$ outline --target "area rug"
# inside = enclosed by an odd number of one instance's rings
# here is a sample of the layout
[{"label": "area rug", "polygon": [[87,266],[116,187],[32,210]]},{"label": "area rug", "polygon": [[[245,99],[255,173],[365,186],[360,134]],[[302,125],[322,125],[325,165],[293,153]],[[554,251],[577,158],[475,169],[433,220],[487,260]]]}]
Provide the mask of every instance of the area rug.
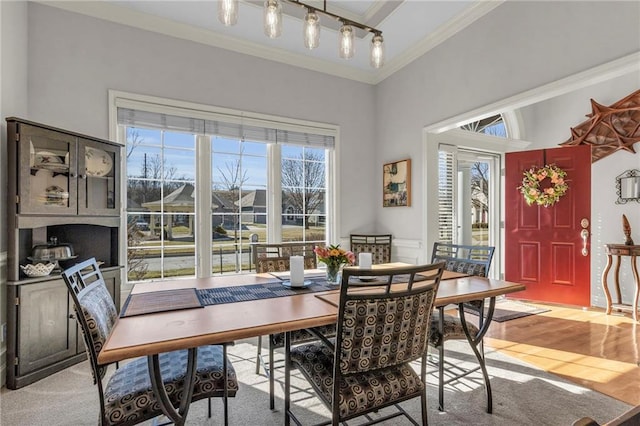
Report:
[{"label": "area rug", "polygon": [[[631,406],[573,383],[485,347],[489,374],[493,390],[493,414],[486,413],[486,398],[481,376],[477,373],[462,381],[445,387],[445,413],[437,410],[438,393],[437,377],[430,373],[427,381],[427,401],[430,426],[508,426],[525,425],[548,426],[567,426],[577,419],[587,415],[602,424],[628,410]],[[93,385],[89,364],[85,361],[18,390],[0,389],[0,425],[25,426],[96,426],[98,419],[97,388]],[[276,369],[276,406],[274,411],[269,410],[268,393],[269,381],[263,374],[255,375],[255,362],[256,352],[255,339],[246,339],[229,348],[229,355],[240,381],[240,391],[229,402],[230,425],[280,426],[284,423],[282,382],[284,377],[281,369]],[[305,426],[330,419],[330,413],[310,389],[307,381],[296,370],[292,377],[292,400],[294,410]],[[186,426],[222,425],[222,404],[218,397],[213,399],[213,418],[207,418],[207,401],[198,401],[191,406]],[[467,342],[447,341],[447,358],[463,367],[476,365]],[[419,401],[415,399],[402,404],[412,415],[420,417]],[[380,423],[385,426],[409,425],[405,419],[393,419]],[[282,351],[277,351],[277,359],[282,359]],[[374,417],[385,414],[383,410]]]},{"label": "area rug", "polygon": [[[542,308],[521,302],[507,299],[501,299],[496,302],[494,314],[492,321],[502,322],[550,311],[549,309]],[[471,309],[465,307],[465,313],[470,313],[477,316],[477,312]],[[489,307],[485,305],[485,313]]]}]

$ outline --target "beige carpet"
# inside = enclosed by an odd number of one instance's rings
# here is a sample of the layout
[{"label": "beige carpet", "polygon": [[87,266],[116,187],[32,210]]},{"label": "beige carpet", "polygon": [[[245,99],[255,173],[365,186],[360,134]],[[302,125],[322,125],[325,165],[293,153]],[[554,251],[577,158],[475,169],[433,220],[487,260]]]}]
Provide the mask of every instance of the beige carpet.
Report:
[{"label": "beige carpet", "polygon": [[[437,378],[430,375],[428,388],[429,420],[430,425],[509,425],[566,426],[582,416],[589,416],[602,422],[615,417],[630,408],[628,405],[596,392],[588,390],[487,348],[488,366],[494,393],[494,414],[485,413],[485,395],[480,379],[466,380],[446,389],[445,400],[446,412],[437,412]],[[81,363],[24,388],[12,391],[4,388],[0,391],[0,426],[17,426],[96,425],[98,417],[97,389],[92,385],[88,363]],[[230,354],[241,383],[237,397],[230,400],[230,424],[235,425],[283,425],[282,386],[277,382],[276,411],[268,410],[268,382],[265,376],[254,374],[255,343],[252,339],[238,343],[230,349]],[[305,425],[328,418],[329,411],[307,389],[306,382],[295,376],[292,384],[296,390],[293,396],[295,410]],[[221,425],[221,402],[213,400],[214,417],[207,420],[205,400],[194,403],[189,414],[187,425]],[[471,358],[465,342],[448,342],[448,359],[465,365]],[[419,414],[419,406],[415,401],[402,404],[412,413]],[[384,424],[409,424],[408,420],[399,418]],[[282,372],[276,370],[276,378],[281,382]]]}]

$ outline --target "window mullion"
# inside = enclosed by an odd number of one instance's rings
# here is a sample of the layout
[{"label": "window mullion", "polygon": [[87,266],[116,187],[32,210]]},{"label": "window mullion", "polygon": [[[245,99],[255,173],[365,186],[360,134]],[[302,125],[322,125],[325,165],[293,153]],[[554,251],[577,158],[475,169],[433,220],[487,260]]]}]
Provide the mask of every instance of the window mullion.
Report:
[{"label": "window mullion", "polygon": [[282,233],[282,193],[281,170],[282,159],[281,152],[281,146],[277,144],[269,144],[267,150],[268,159],[267,164],[267,177],[268,181],[267,190],[267,242],[280,242]]},{"label": "window mullion", "polygon": [[196,238],[196,277],[210,277],[212,274],[212,261],[211,257],[212,249],[212,237],[213,233],[212,226],[211,159],[211,138],[207,136],[198,135],[196,141],[196,189],[197,193],[195,206],[196,228],[195,234],[201,238]]}]

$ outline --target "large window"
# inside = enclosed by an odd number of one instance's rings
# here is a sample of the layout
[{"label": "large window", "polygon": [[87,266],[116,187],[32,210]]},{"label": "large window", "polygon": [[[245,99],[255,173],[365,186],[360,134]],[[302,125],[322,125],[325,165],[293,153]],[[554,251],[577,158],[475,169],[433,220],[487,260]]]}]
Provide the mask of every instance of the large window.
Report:
[{"label": "large window", "polygon": [[235,112],[224,114],[212,107],[181,109],[173,105],[159,106],[157,102],[146,105],[141,101],[114,97],[118,138],[126,143],[127,231],[127,276],[132,282],[180,276],[189,277],[252,270],[251,242],[310,241],[322,243],[331,240],[332,218],[328,213],[333,202],[331,188],[336,128],[316,123],[289,122],[285,119],[269,120],[262,116],[253,117]]}]

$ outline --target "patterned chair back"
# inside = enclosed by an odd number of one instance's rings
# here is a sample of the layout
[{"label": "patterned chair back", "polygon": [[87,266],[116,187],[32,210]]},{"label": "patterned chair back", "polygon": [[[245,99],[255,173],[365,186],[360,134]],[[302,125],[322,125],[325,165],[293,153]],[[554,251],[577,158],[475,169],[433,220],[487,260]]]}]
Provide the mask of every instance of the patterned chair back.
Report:
[{"label": "patterned chair back", "polygon": [[86,349],[92,368],[94,382],[99,386],[102,402],[102,387],[101,382],[106,372],[107,366],[98,364],[97,358],[118,316],[116,307],[106,285],[95,259],[93,258],[75,265],[63,271],[62,276],[72,297],[76,314],[76,318],[81,328],[84,337]]},{"label": "patterned chair back", "polygon": [[387,263],[391,262],[392,235],[390,234],[373,235],[359,234],[350,234],[350,249],[355,255],[357,261],[359,253],[372,253],[372,263],[375,264]]},{"label": "patterned chair back", "polygon": [[260,243],[252,244],[253,256],[256,272],[260,273],[271,272],[284,272],[290,270],[290,256],[304,256],[304,269],[313,269],[317,268],[317,259],[314,250],[315,244],[307,242],[289,242],[285,243]]},{"label": "patterned chair back", "polygon": [[[402,267],[380,270],[362,270],[358,268],[348,267],[343,270],[336,341],[335,362],[341,375],[361,373],[412,361],[426,355],[429,335],[430,319],[436,294],[444,267],[444,263],[430,265]],[[363,285],[358,278],[363,276],[376,277],[376,284],[365,292],[352,290],[361,289]],[[397,283],[409,283],[399,290]]]},{"label": "patterned chair back", "polygon": [[437,262],[444,261],[446,264],[445,269],[449,271],[465,273],[469,275],[487,277],[495,248],[492,246],[479,246],[463,245],[435,242],[433,248],[431,262]]}]

